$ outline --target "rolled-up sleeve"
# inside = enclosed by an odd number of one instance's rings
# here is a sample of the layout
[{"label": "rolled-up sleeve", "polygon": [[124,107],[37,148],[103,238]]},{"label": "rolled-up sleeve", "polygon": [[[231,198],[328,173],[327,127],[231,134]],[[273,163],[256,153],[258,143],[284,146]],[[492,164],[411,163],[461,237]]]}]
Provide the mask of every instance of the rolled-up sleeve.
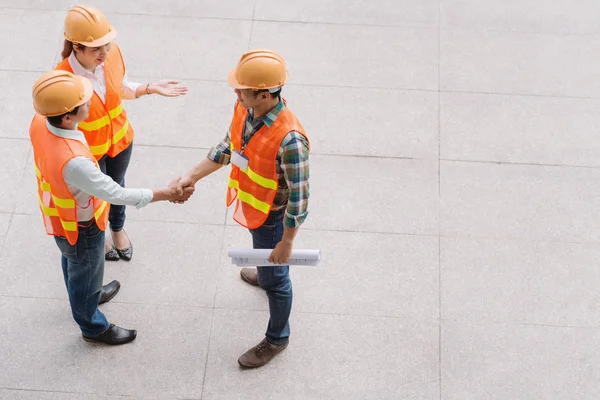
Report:
[{"label": "rolled-up sleeve", "polygon": [[121,95],[123,99],[135,99],[136,97],[136,92],[138,88],[141,84],[139,83],[132,82],[128,80],[127,74],[125,74],[122,81],[122,93]]},{"label": "rolled-up sleeve", "polygon": [[309,146],[305,137],[297,132],[290,132],[282,142],[279,153],[284,177],[289,189],[289,197],[284,219],[284,225],[293,228],[299,227],[305,220],[308,214],[308,204],[310,195],[309,180],[310,175],[309,168]]},{"label": "rolled-up sleeve", "polygon": [[228,165],[230,161],[231,152],[230,147],[230,128],[226,134],[225,138],[218,144],[211,149],[208,154],[207,158],[216,163],[224,165]]},{"label": "rolled-up sleeve", "polygon": [[140,189],[124,188],[119,185],[110,177],[102,173],[92,160],[85,157],[76,157],[68,162],[63,172],[63,176],[66,184],[74,187],[92,196],[116,205],[127,205],[134,206],[139,209],[149,204],[153,198],[153,192],[149,189]]}]

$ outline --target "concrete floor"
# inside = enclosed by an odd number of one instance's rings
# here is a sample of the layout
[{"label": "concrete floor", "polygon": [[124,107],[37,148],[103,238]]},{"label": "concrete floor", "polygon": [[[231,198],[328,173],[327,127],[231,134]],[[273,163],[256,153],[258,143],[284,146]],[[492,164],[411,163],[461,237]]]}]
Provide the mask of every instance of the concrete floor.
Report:
[{"label": "concrete floor", "polygon": [[226,83],[227,73],[248,48],[271,47],[286,58],[291,79],[283,93],[312,140],[310,215],[297,240],[298,248],[321,248],[325,258],[320,268],[293,267],[294,299],[291,342],[287,350],[262,369],[246,371],[237,367],[237,357],[262,339],[268,318],[266,294],[242,282],[226,254],[229,247],[251,247],[250,235],[233,223],[224,205],[227,171],[223,170],[198,184],[195,196],[186,205],[153,204],[142,210],[129,209],[126,228],[135,246],[134,261],[107,264],[105,280],[120,279],[123,289],[103,310],[111,322],[140,331],[136,342],[116,349],[85,343],[71,317],[54,240],[44,234],[36,198],[28,131],[32,115],[31,86],[38,76],[57,65],[63,22],[71,0],[0,0],[0,109],[3,115],[0,205],[0,398],[13,400],[136,399],[296,399],[587,400],[600,398],[600,313],[598,293],[600,278],[600,140],[600,3],[596,0],[415,0],[297,1],[255,0],[95,1],[116,28],[131,81],[145,82],[174,77],[190,87],[185,98],[146,97],[125,104],[136,133],[135,148],[127,180],[128,187],[161,187],[199,161],[225,134],[236,97]]}]

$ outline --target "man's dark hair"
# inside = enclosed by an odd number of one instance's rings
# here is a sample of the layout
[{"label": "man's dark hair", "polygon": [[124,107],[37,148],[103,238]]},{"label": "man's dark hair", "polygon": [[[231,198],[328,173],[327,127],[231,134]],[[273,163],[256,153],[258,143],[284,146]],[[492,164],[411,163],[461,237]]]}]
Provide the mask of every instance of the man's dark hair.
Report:
[{"label": "man's dark hair", "polygon": [[280,97],[282,88],[281,90],[281,87],[277,92],[271,93],[269,91],[268,89],[265,89],[254,91],[254,96],[255,98],[259,96],[259,94],[264,93],[270,93],[271,96],[273,99],[278,98]]},{"label": "man's dark hair", "polygon": [[62,125],[62,120],[64,116],[77,114],[78,111],[80,106],[78,106],[75,108],[70,112],[62,114],[57,116],[47,117],[48,122],[52,125],[58,128]]}]

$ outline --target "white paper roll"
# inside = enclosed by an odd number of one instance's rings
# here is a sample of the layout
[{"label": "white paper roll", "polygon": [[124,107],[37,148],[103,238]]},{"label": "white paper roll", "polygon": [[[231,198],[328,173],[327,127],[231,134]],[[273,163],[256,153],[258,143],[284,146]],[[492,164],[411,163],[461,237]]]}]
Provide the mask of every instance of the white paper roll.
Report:
[{"label": "white paper roll", "polygon": [[[280,264],[273,264],[268,261],[268,259],[273,249],[230,249],[228,253],[232,260],[232,263],[240,267],[253,266],[277,266]],[[321,250],[301,249],[293,249],[289,260],[286,265],[294,265],[317,266],[319,265],[321,258]]]}]

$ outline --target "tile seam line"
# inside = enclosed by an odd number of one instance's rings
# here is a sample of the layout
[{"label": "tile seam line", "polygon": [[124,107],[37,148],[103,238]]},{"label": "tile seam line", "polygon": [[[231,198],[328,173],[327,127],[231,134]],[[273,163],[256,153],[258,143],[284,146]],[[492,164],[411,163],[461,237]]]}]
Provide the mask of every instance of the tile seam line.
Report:
[{"label": "tile seam line", "polygon": [[[438,235],[437,233],[428,234],[404,232],[374,231],[347,230],[339,229],[325,229],[305,227],[304,230],[315,232],[340,233],[349,233],[394,236],[404,236],[408,238],[429,238],[479,240],[496,241],[523,242],[533,244],[537,243],[542,244],[575,244],[595,246],[600,245],[600,239],[595,241],[573,240],[545,239],[525,238],[513,236],[505,236],[499,237],[481,235],[455,234],[443,234]],[[136,219],[132,222],[143,223],[154,223],[177,224],[194,225],[210,227],[222,227],[224,224],[218,224],[200,223],[180,221],[150,220],[142,220]],[[0,212],[0,214],[9,215],[15,215],[29,217],[36,217],[36,214],[31,214],[16,212]],[[226,225],[226,227],[232,228],[236,228],[236,225]]]},{"label": "tile seam line", "polygon": [[438,149],[437,165],[438,193],[437,209],[438,247],[438,373],[439,399],[442,400],[443,395],[442,352],[442,290],[441,241],[441,223],[442,219],[441,192],[441,128],[442,121],[441,116],[441,67],[441,28],[442,0],[438,0],[437,53],[437,65],[438,69],[437,80],[438,89],[437,98],[437,129]]},{"label": "tile seam line", "polygon": [[[208,368],[208,364],[210,352],[210,348],[212,340],[214,323],[215,317],[216,303],[217,297],[219,290],[219,286],[220,276],[219,272],[223,264],[223,257],[219,257],[219,260],[216,273],[215,292],[213,297],[213,301],[211,317],[209,332],[204,369],[200,399],[204,399],[204,391]],[[218,254],[223,254],[223,250],[225,245],[226,235],[225,236],[227,225],[226,227],[226,220],[222,227],[222,237],[220,249]]]},{"label": "tile seam line", "polygon": [[[600,165],[557,164],[549,163],[519,162],[470,159],[444,158],[438,157],[438,161],[453,163],[476,163],[483,164],[504,165],[525,166],[540,167],[594,169],[600,169]],[[363,154],[341,154],[321,152],[313,152],[313,156],[344,158],[358,158],[371,159],[394,160],[419,161],[431,161],[436,159],[425,157],[397,156],[382,156]],[[173,145],[149,144],[140,143],[135,146],[154,149],[157,148],[163,148],[179,150],[210,150],[210,147],[196,147]],[[13,137],[8,137],[0,136],[0,140],[31,141],[27,138]],[[439,142],[441,140],[441,133],[438,133]]]},{"label": "tile seam line", "polygon": [[[496,321],[483,319],[479,319],[475,321],[468,319],[444,318],[443,321],[455,323],[481,325],[489,324],[498,325],[521,326],[527,326],[545,328],[577,329],[594,330],[600,330],[600,326],[547,324],[541,323],[530,323],[514,321]],[[297,311],[298,314],[309,315],[362,318],[369,319],[386,319],[410,322],[425,325],[437,326],[437,316],[431,319],[406,316],[374,315],[368,314],[358,314],[317,312],[309,311]],[[191,306],[181,305],[171,305],[143,303],[123,303],[115,302],[115,304],[122,304],[152,306],[165,306],[198,309],[213,309],[210,307]],[[214,310],[242,311],[268,313],[269,309],[237,308],[215,307]],[[17,299],[21,298],[35,300],[55,300],[64,302],[68,302],[68,299],[43,298],[0,295],[0,297]]]},{"label": "tile seam line", "polygon": [[[471,91],[465,90],[416,88],[405,87],[373,86],[343,85],[335,85],[312,83],[292,82],[285,85],[290,86],[324,88],[354,89],[361,90],[378,90],[410,92],[436,93],[489,95],[492,96],[509,96],[526,97],[543,98],[566,99],[600,100],[600,96],[581,96],[573,95],[551,94],[522,93],[500,92]],[[173,76],[174,79],[198,82],[227,83],[225,79],[198,78],[181,76]],[[0,72],[38,73],[48,72],[46,70],[9,68],[0,67]],[[142,79],[158,79],[159,77],[148,74],[135,74],[131,78]]]},{"label": "tile seam line", "polygon": [[[345,26],[354,27],[366,27],[381,28],[423,30],[435,30],[435,23],[411,24],[382,24],[368,23],[342,22],[307,20],[306,21],[298,20],[284,20],[262,19],[257,19],[253,16],[249,18],[240,17],[238,18],[231,18],[220,16],[185,15],[181,14],[158,14],[110,11],[106,11],[107,14],[123,16],[149,17],[154,18],[164,18],[183,19],[198,20],[221,21],[243,21],[248,22],[255,21],[261,23],[277,23],[303,25]],[[60,9],[0,7],[0,10],[24,11],[43,12],[64,12]]]},{"label": "tile seam line", "polygon": [[[0,389],[5,390],[13,391],[30,392],[44,393],[75,394],[83,395],[100,396],[107,395],[113,397],[121,397],[126,399],[128,398],[132,399],[136,399],[138,397],[128,395],[114,394],[105,394],[85,392],[74,392],[70,391],[50,390],[40,389],[22,388],[0,387]],[[177,400],[183,400],[182,398]]]}]

